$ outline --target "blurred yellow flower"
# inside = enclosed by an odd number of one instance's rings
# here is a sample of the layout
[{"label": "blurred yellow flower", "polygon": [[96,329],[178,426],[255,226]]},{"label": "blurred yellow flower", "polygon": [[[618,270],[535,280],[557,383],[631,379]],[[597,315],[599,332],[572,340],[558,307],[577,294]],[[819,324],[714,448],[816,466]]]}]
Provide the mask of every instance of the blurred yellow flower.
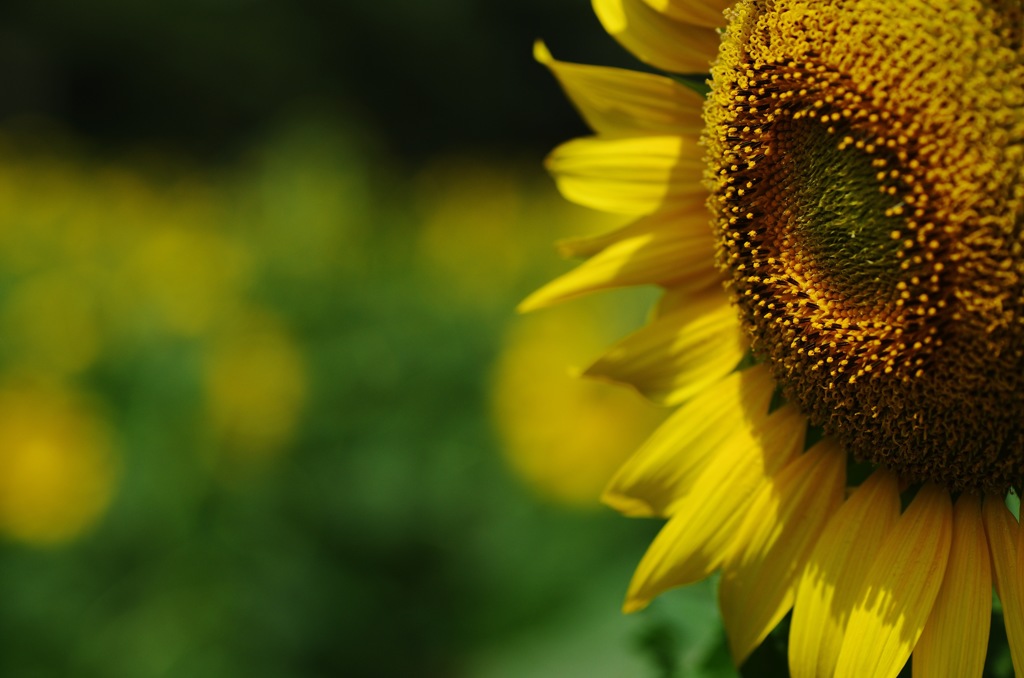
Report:
[{"label": "blurred yellow flower", "polygon": [[511,173],[466,159],[432,164],[418,176],[417,206],[421,214],[420,252],[428,268],[450,279],[474,282],[453,287],[456,294],[493,296],[497,286],[503,285],[526,265],[525,248],[519,233],[523,188]]},{"label": "blurred yellow flower", "polygon": [[210,425],[217,440],[226,452],[240,457],[265,458],[279,451],[291,438],[303,409],[307,391],[306,369],[301,351],[280,320],[267,311],[247,311],[211,338],[204,370],[204,381]]},{"label": "blurred yellow flower", "polygon": [[546,186],[534,186],[515,170],[465,158],[444,160],[427,167],[418,178],[415,203],[421,218],[418,253],[426,270],[441,279],[448,294],[461,302],[487,304],[509,292],[525,273],[535,269],[533,253],[556,225],[564,232],[583,233],[615,224],[613,218],[567,204]]},{"label": "blurred yellow flower", "polygon": [[134,312],[155,311],[168,330],[186,336],[197,336],[209,330],[216,319],[233,305],[243,292],[248,279],[252,257],[242,243],[214,230],[214,224],[200,224],[199,227],[169,226],[154,229],[130,256],[126,267],[124,284],[138,306]]},{"label": "blurred yellow flower", "polygon": [[110,434],[104,421],[82,397],[65,388],[35,384],[8,384],[0,389],[0,531],[11,537],[30,543],[49,544],[69,540],[81,534],[99,518],[110,503],[115,487],[117,465]]},{"label": "blurred yellow flower", "polygon": [[564,366],[595,356],[610,339],[608,319],[601,314],[601,306],[589,300],[568,307],[568,317],[540,314],[520,318],[508,332],[503,350],[495,369],[492,393],[492,411],[510,465],[544,496],[569,504],[597,507],[601,492],[614,472],[663,417],[663,412],[634,393],[600,381],[580,379]]},{"label": "blurred yellow flower", "polygon": [[101,343],[101,330],[95,293],[86,282],[67,271],[55,271],[30,277],[17,285],[5,300],[0,317],[0,339],[8,348],[10,358],[22,367],[60,375],[80,372],[90,366],[98,356]]}]

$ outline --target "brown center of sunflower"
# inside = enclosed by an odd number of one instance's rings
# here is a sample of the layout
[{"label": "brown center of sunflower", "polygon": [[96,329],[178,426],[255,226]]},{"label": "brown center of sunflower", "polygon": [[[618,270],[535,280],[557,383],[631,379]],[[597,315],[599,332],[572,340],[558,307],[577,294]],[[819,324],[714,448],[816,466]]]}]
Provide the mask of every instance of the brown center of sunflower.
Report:
[{"label": "brown center of sunflower", "polygon": [[736,6],[713,77],[705,137],[710,159],[708,181],[719,240],[719,258],[757,354],[768,361],[786,396],[858,458],[893,469],[910,481],[935,481],[951,490],[1003,491],[1024,481],[1024,171],[1024,60],[1020,46],[1020,2],[802,2],[749,0]]}]

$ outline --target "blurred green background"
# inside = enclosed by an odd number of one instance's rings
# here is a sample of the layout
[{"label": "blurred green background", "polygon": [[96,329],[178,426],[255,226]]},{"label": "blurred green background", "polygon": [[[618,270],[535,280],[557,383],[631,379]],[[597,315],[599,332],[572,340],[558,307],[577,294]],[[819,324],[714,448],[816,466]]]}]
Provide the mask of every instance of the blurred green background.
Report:
[{"label": "blurred green background", "polygon": [[549,244],[557,238],[611,228],[618,223],[563,203],[542,171],[541,160],[551,146],[586,131],[548,73],[531,60],[532,40],[544,37],[558,58],[608,64],[633,63],[601,30],[586,0],[341,2],[268,0],[13,2],[0,5],[0,542],[0,676],[158,677],[163,676],[730,676],[711,583],[667,595],[644,613],[627,617],[618,611],[628,580],[657,524],[618,518],[596,502],[604,480],[664,414],[623,389],[575,380],[568,374],[642,322],[652,291],[622,292],[519,318],[513,308],[531,289],[568,268]]}]

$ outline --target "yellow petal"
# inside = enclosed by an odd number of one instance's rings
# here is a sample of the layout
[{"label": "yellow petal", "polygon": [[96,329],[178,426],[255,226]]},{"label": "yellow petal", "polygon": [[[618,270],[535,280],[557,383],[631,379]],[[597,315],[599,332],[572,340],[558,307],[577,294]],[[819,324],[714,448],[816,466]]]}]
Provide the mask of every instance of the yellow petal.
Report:
[{"label": "yellow petal", "polygon": [[700,393],[735,369],[747,350],[748,341],[736,317],[736,312],[721,289],[712,288],[687,306],[656,320],[613,347],[584,374],[631,384],[647,397],[661,404],[676,405]]},{"label": "yellow petal", "polygon": [[763,487],[772,486],[771,475],[798,455],[803,446],[806,420],[795,407],[785,406],[756,424],[753,431],[738,431],[719,447],[711,461],[703,467],[688,492],[675,501],[672,517],[652,543],[637,569],[631,582],[625,605],[626,612],[642,609],[655,597],[667,589],[701,580],[717,569],[731,550],[752,499]]},{"label": "yellow petal", "polygon": [[519,307],[519,311],[528,311],[547,306],[595,291],[624,286],[659,284],[698,290],[712,286],[720,286],[720,275],[714,265],[714,245],[704,204],[699,204],[687,212],[666,214],[660,213],[643,221],[652,221],[651,227],[612,243],[575,269],[549,283],[528,297]]},{"label": "yellow petal", "polygon": [[1017,675],[1024,675],[1024,599],[1022,595],[1022,581],[1019,574],[1018,547],[1021,531],[1017,520],[1005,505],[1002,497],[989,495],[984,499],[983,514],[995,580],[996,589],[1003,607],[1003,619],[1010,647],[1012,662]]},{"label": "yellow petal", "polygon": [[678,21],[713,28],[720,28],[725,26],[724,10],[733,4],[735,0],[645,0],[649,6],[661,13]]},{"label": "yellow petal", "polygon": [[599,134],[612,136],[681,135],[699,136],[703,129],[703,98],[695,92],[666,77],[629,70],[569,63],[555,60],[542,42],[538,41],[533,48],[535,58],[550,69],[590,127]]},{"label": "yellow petal", "polygon": [[852,611],[838,659],[836,675],[852,678],[897,676],[908,659],[931,611],[946,569],[952,535],[952,508],[948,492],[931,485],[923,487],[884,541],[865,578],[860,595]]},{"label": "yellow petal", "polygon": [[669,212],[661,212],[632,221],[624,226],[608,231],[590,235],[569,237],[558,240],[556,246],[559,254],[564,258],[574,258],[583,259],[591,257],[605,249],[621,241],[639,236],[648,235],[660,230],[671,229],[676,215]]},{"label": "yellow petal", "polygon": [[603,501],[624,514],[634,516],[668,516],[670,507],[692,487],[700,472],[709,461],[717,461],[717,453],[734,432],[745,432],[752,437],[765,420],[775,385],[768,370],[761,365],[729,375],[680,407],[617,472],[605,491]]},{"label": "yellow petal", "polygon": [[693,290],[686,288],[677,289],[670,286],[665,289],[665,291],[651,311],[651,320],[653,320],[668,315],[681,308],[691,303],[694,295]]},{"label": "yellow petal", "polygon": [[734,662],[739,666],[787,613],[793,602],[797,580],[827,521],[842,501],[845,484],[846,456],[831,439],[826,438],[782,469],[762,487],[744,512],[744,521],[736,536],[735,549],[726,560],[719,589],[720,607]]},{"label": "yellow petal", "polygon": [[954,507],[952,547],[943,582],[928,621],[913,653],[913,676],[920,678],[944,677],[953,678],[968,678],[972,676],[982,676],[986,657],[991,617],[992,599],[991,567],[979,497],[963,495]]},{"label": "yellow petal", "polygon": [[588,258],[621,241],[643,236],[665,238],[678,231],[684,231],[681,236],[689,240],[705,239],[710,249],[703,252],[708,259],[700,264],[704,266],[713,267],[714,241],[710,215],[706,206],[707,195],[694,195],[691,201],[679,201],[678,210],[663,211],[637,219],[622,227],[594,235],[567,238],[560,240],[557,244],[560,255],[567,258]]},{"label": "yellow petal", "polygon": [[546,160],[547,168],[554,176],[558,188],[567,199],[587,207],[618,214],[637,215],[650,214],[658,210],[689,205],[706,194],[701,182],[703,170],[702,150],[697,147],[696,137],[657,136],[632,138],[604,138],[590,137],[572,140],[556,148]]},{"label": "yellow petal", "polygon": [[593,7],[605,30],[638,58],[660,69],[678,73],[707,73],[710,69],[710,63],[717,53],[720,39],[714,29],[680,22],[654,9],[642,0],[593,0]]},{"label": "yellow petal", "polygon": [[864,579],[883,541],[901,514],[898,482],[895,475],[879,470],[858,487],[831,519],[813,551],[798,584],[792,619],[789,646],[790,671],[793,678],[829,676],[834,672],[849,615],[861,591]]}]

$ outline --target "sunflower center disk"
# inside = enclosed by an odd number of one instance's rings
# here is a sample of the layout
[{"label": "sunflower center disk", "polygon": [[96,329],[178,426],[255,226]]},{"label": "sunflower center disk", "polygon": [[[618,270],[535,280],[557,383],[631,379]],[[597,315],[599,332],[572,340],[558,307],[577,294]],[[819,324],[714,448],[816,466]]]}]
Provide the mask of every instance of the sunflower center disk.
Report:
[{"label": "sunflower center disk", "polygon": [[[1003,491],[1024,481],[1024,193],[1020,189],[1024,159],[1024,71],[1017,25],[1005,11],[980,11],[965,1],[937,11],[926,2],[878,3],[878,11],[847,9],[858,3],[750,1],[737,4],[713,76],[713,91],[706,110],[711,200],[719,241],[719,258],[757,354],[770,364],[787,397],[860,459],[891,468],[911,482],[934,481],[953,491]],[[933,44],[921,38],[921,24],[933,20],[948,33],[949,12],[961,13],[962,39]]]}]

